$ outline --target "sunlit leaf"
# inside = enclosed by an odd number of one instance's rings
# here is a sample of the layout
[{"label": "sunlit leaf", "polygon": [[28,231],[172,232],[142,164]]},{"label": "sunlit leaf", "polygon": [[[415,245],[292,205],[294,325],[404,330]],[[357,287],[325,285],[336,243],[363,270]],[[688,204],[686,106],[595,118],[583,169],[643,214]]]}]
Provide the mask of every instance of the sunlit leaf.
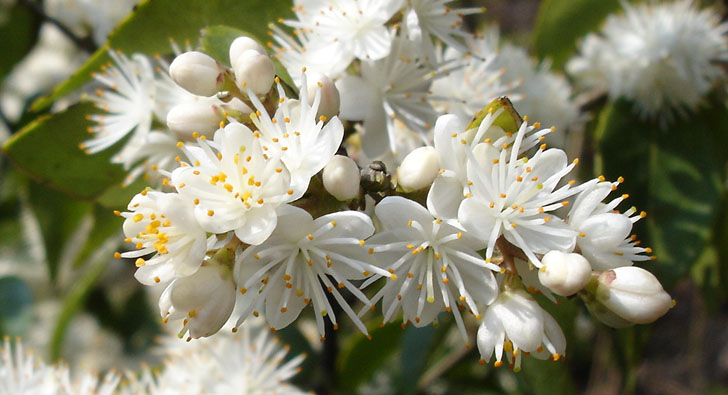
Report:
[{"label": "sunlit leaf", "polygon": [[33,122],[14,135],[2,148],[17,166],[38,181],[80,199],[91,200],[99,195],[110,186],[121,182],[125,174],[121,166],[109,163],[113,153],[112,149],[93,155],[87,155],[79,148],[79,144],[90,137],[86,129],[92,124],[85,116],[95,110],[91,103],[81,103],[72,106],[66,110],[52,115],[44,116]]},{"label": "sunlit leaf", "polygon": [[621,8],[619,0],[603,0],[599,1],[587,0],[546,0],[541,2],[533,34],[534,52],[540,59],[547,58],[552,59],[554,68],[560,69],[575,51],[578,39],[586,34],[599,28],[602,21],[608,14]]}]

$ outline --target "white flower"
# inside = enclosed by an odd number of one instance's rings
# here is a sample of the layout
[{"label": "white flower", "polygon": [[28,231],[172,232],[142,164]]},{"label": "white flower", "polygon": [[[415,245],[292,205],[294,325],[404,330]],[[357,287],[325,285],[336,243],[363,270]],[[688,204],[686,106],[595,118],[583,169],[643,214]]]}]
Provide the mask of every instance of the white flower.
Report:
[{"label": "white flower", "polygon": [[[136,258],[137,270],[134,277],[147,286],[194,274],[202,263],[209,246],[216,240],[214,236],[208,240],[205,232],[193,217],[194,206],[192,202],[175,193],[164,193],[146,190],[132,198],[128,206],[129,211],[119,214],[125,218],[123,228],[128,242],[135,244],[137,250],[117,255],[126,258]],[[146,260],[140,257],[155,253],[152,258]]]},{"label": "white flower", "polygon": [[643,254],[653,252],[650,248],[639,247],[634,235],[630,236],[633,224],[646,215],[643,211],[637,215],[633,215],[637,210],[633,207],[623,213],[618,213],[613,211],[619,203],[629,196],[625,194],[616,198],[606,204],[602,202],[618,185],[623,180],[613,183],[604,181],[602,178],[585,184],[586,188],[576,199],[569,213],[567,221],[572,230],[579,232],[576,242],[582,254],[590,263],[594,270],[606,270],[624,266],[631,266],[634,261],[643,261],[655,258]]},{"label": "white flower", "polygon": [[526,290],[530,293],[541,294],[543,295],[554,303],[558,303],[553,293],[546,287],[542,284],[539,278],[540,269],[537,268],[526,260],[521,259],[517,257],[514,257],[514,261],[517,272]]},{"label": "white flower", "polygon": [[322,45],[315,36],[307,31],[299,30],[294,39],[273,23],[269,27],[273,33],[272,38],[277,45],[273,47],[274,57],[279,60],[286,69],[296,85],[300,88],[302,70],[306,69],[314,72],[318,72],[336,79],[352,62],[353,56],[339,50],[338,46]]},{"label": "white flower", "polygon": [[84,372],[81,377],[75,380],[71,380],[71,373],[67,366],[62,365],[57,368],[60,389],[58,393],[72,395],[110,395],[115,394],[121,380],[121,376],[113,371],[113,370],[106,374],[102,380],[95,374]]},{"label": "white flower", "polygon": [[318,117],[323,116],[329,118],[336,116],[340,110],[340,95],[333,80],[323,73],[312,71],[308,73],[307,84],[308,102],[313,103],[316,99],[316,94],[320,95],[320,101],[316,115]]},{"label": "white flower", "polygon": [[128,374],[128,386],[122,389],[121,393],[130,395],[143,394],[157,395],[178,393],[193,394],[304,394],[300,390],[286,381],[298,373],[304,356],[300,355],[286,361],[288,346],[282,346],[276,339],[271,337],[262,325],[251,320],[234,333],[220,333],[212,337],[181,345],[177,339],[168,338],[163,342],[165,359],[163,370],[154,376],[147,367],[138,375]]},{"label": "white flower", "polygon": [[[354,124],[354,129],[358,132],[351,138],[347,138],[344,143],[348,154],[358,163],[360,167],[366,167],[371,163],[377,160],[385,163],[388,169],[396,169],[407,155],[416,149],[427,145],[420,133],[410,130],[402,121],[395,119],[393,123],[393,129],[391,135],[394,139],[394,152],[389,149],[379,155],[370,158],[363,150],[361,144],[361,136],[365,133],[362,125],[358,123]],[[432,134],[429,129],[427,133],[428,136]]]},{"label": "white flower", "polygon": [[0,394],[51,394],[59,392],[57,375],[55,369],[47,365],[38,359],[33,353],[23,350],[23,346],[19,339],[15,342],[14,348],[11,344],[9,337],[4,337],[4,346],[0,351]]},{"label": "white flower", "polygon": [[130,185],[139,175],[144,174],[151,179],[158,180],[160,177],[160,171],[165,172],[174,168],[177,164],[175,160],[182,152],[178,146],[178,141],[167,133],[159,131],[151,131],[146,137],[143,142],[134,152],[130,152],[128,159],[128,163],[139,163],[128,171],[128,173],[123,182],[124,187]]},{"label": "white flower", "polygon": [[124,185],[130,185],[140,174],[145,173],[153,177],[156,170],[171,170],[173,159],[181,153],[168,132],[156,131],[151,130],[154,118],[164,120],[170,108],[174,105],[184,103],[194,103],[220,104],[216,98],[207,98],[193,95],[176,85],[165,70],[169,67],[159,58],[155,74],[152,64],[148,58],[140,54],[134,54],[131,60],[122,54],[109,51],[114,63],[105,68],[105,72],[94,77],[108,87],[108,90],[97,89],[95,95],[90,97],[97,107],[106,113],[94,114],[87,117],[97,124],[88,130],[96,136],[80,145],[89,154],[96,153],[111,147],[131,134],[120,151],[111,158],[112,163],[121,163],[129,172],[124,181]]},{"label": "white flower", "polygon": [[528,127],[525,122],[521,126],[522,131],[516,134],[510,132],[506,132],[494,123],[502,116],[508,116],[503,109],[487,112],[477,129],[465,130],[466,126],[462,120],[455,115],[447,114],[439,117],[436,122],[434,136],[434,145],[439,157],[441,169],[440,174],[434,181],[427,198],[428,209],[436,216],[442,218],[455,218],[461,202],[470,192],[472,182],[468,179],[467,168],[468,158],[476,151],[498,155],[498,147],[509,153],[514,146],[514,142],[518,139],[519,143],[515,150],[519,155],[540,143],[552,129],[537,130],[538,123]]},{"label": "white flower", "polygon": [[231,123],[216,132],[212,142],[200,137],[197,146],[186,146],[186,152],[193,165],[180,166],[171,173],[171,181],[182,197],[195,204],[194,213],[197,220],[205,231],[219,234],[234,231],[238,239],[249,244],[260,244],[267,238],[276,226],[276,215],[275,210],[278,206],[291,200],[294,192],[290,185],[289,171],[276,155],[268,156],[261,145],[260,133],[254,133],[240,123]]},{"label": "white flower", "polygon": [[552,358],[555,362],[565,355],[566,340],[562,331],[557,322],[545,311],[538,304],[531,296],[521,289],[503,291],[487,309],[477,334],[477,343],[481,356],[481,363],[489,362],[494,352],[496,358],[495,367],[502,366],[503,352],[506,351],[506,361],[512,366],[514,371],[520,371],[521,359],[524,352],[540,359]]},{"label": "white flower", "polygon": [[[170,320],[176,320],[183,319],[183,325],[177,336],[181,338],[189,331],[189,338],[207,337],[215,334],[225,323],[229,319],[235,305],[235,292],[236,288],[230,268],[227,264],[232,262],[232,257],[227,249],[223,249],[210,259],[193,274],[189,276],[176,279],[168,285],[162,294],[159,301],[160,313],[165,324]],[[227,260],[231,262],[218,262]]]},{"label": "white flower", "polygon": [[721,23],[719,14],[710,9],[699,10],[692,0],[683,0],[668,3],[631,5],[623,2],[624,14],[608,16],[599,36],[588,36],[583,45],[581,57],[572,60],[567,68],[578,77],[585,76],[585,84],[594,83],[596,72],[608,87],[610,98],[614,100],[622,96],[636,101],[642,117],[653,118],[662,115],[671,116],[673,110],[680,112],[696,108],[714,84],[725,75],[717,61],[728,59],[728,43],[725,36],[728,24]]},{"label": "white flower", "polygon": [[122,0],[118,1],[90,0],[55,0],[42,3],[46,11],[50,15],[62,21],[63,25],[72,28],[79,36],[84,37],[90,35],[96,45],[102,46],[113,29],[124,17],[132,11],[138,0]]},{"label": "white flower", "polygon": [[298,198],[306,192],[311,178],[327,165],[338,149],[342,142],[344,131],[342,123],[336,116],[328,120],[323,116],[317,117],[322,91],[317,88],[312,103],[308,102],[309,94],[306,74],[302,73],[302,84],[299,100],[285,98],[284,90],[278,85],[279,94],[282,100],[273,118],[269,117],[262,103],[255,96],[250,97],[257,110],[256,114],[251,114],[251,118],[261,137],[260,141],[263,149],[278,155],[290,173],[291,188],[294,192],[293,198]]},{"label": "white flower", "polygon": [[362,147],[367,156],[374,157],[381,155],[388,151],[396,154],[395,120],[400,120],[410,129],[419,133],[424,137],[437,115],[428,100],[431,96],[427,89],[430,81],[444,72],[442,64],[435,65],[435,71],[425,66],[416,55],[414,44],[401,37],[393,39],[391,52],[386,58],[375,61],[361,61],[361,76],[347,75],[338,80],[336,85],[341,95],[341,118],[348,120],[364,120],[364,132],[362,136]]},{"label": "white flower", "polygon": [[6,395],[25,394],[30,394],[99,395],[113,395],[120,381],[120,376],[112,371],[106,374],[104,378],[100,383],[97,375],[89,373],[82,373],[79,380],[71,380],[70,370],[66,365],[50,366],[38,358],[31,352],[23,349],[23,345],[18,338],[13,347],[9,339],[6,335],[4,339],[4,346],[0,351],[0,394]]},{"label": "white flower", "polygon": [[485,8],[461,8],[453,9],[445,5],[453,0],[408,0],[404,18],[404,25],[408,38],[418,44],[423,55],[433,60],[435,47],[431,35],[436,36],[450,47],[464,52],[467,48],[455,37],[470,37],[471,34],[460,29],[462,25],[464,15],[480,13],[485,12]]},{"label": "white flower", "polygon": [[284,23],[300,31],[311,33],[319,46],[335,46],[336,50],[360,59],[375,60],[384,58],[390,51],[391,39],[390,34],[384,24],[401,8],[402,0],[381,1],[377,0],[295,0],[293,9],[299,20],[286,20]]},{"label": "white flower", "polygon": [[[487,263],[475,252],[484,247],[484,243],[471,237],[454,222],[442,221],[433,217],[426,209],[416,202],[400,197],[385,197],[375,208],[376,215],[386,230],[373,236],[368,242],[372,247],[368,251],[373,254],[377,264],[394,274],[372,300],[373,304],[383,298],[384,322],[390,321],[398,310],[402,308],[404,322],[411,321],[418,327],[430,324],[442,310],[452,312],[465,341],[468,339],[458,307],[458,302],[467,306],[474,315],[479,315],[476,303],[488,306],[497,296],[497,283],[491,270],[500,271],[499,267],[491,263]],[[375,276],[362,286],[367,285],[380,277]]]},{"label": "white flower", "polygon": [[532,157],[518,157],[522,140],[528,128],[523,121],[512,147],[495,147],[489,143],[481,143],[482,149],[470,153],[466,165],[470,191],[459,207],[458,218],[464,227],[475,236],[488,241],[486,260],[492,257],[496,242],[501,235],[509,242],[522,249],[531,263],[540,268],[542,264],[535,254],[544,254],[551,250],[570,251],[574,248],[576,235],[563,221],[551,212],[570,203],[566,199],[579,192],[580,188],[571,188],[570,183],[556,189],[562,178],[571,171],[577,162],[568,164],[565,152],[558,149],[547,149],[543,144]]},{"label": "white flower", "polygon": [[351,211],[336,212],[314,219],[303,209],[286,205],[279,209],[278,225],[269,239],[259,246],[247,248],[238,258],[235,267],[235,275],[240,293],[238,297],[242,310],[238,323],[242,323],[252,313],[257,316],[264,303],[266,320],[275,329],[281,329],[295,320],[307,304],[312,303],[319,332],[322,338],[325,334],[323,317],[327,317],[338,328],[337,319],[324,292],[330,292],[344,311],[361,331],[366,334],[367,329],[340,293],[339,288],[345,288],[366,304],[370,301],[350,280],[361,280],[374,273],[387,277],[391,274],[366,262],[367,253],[364,240],[373,234],[374,228],[369,217],[362,213]]},{"label": "white flower", "polygon": [[451,47],[443,50],[442,59],[463,65],[459,68],[455,68],[440,78],[436,79],[431,86],[433,94],[446,100],[436,102],[436,108],[442,112],[457,115],[464,122],[470,121],[475,114],[497,97],[507,95],[511,101],[518,102],[521,98],[513,89],[521,83],[522,79],[517,77],[510,80],[504,77],[505,69],[496,61],[500,55],[499,48],[499,33],[497,28],[490,28],[483,33],[472,37],[467,37],[465,41],[468,52],[464,52]]},{"label": "white flower", "polygon": [[103,110],[107,114],[95,114],[88,117],[97,124],[88,129],[95,137],[81,144],[81,148],[89,154],[97,153],[110,147],[131,133],[132,135],[121,150],[112,157],[112,163],[123,163],[127,169],[133,164],[128,158],[141,147],[152,126],[155,93],[154,74],[152,66],[148,58],[140,54],[134,54],[130,60],[124,54],[108,51],[114,62],[102,74],[94,74],[95,79],[102,83],[111,90],[105,91],[99,89],[90,98],[99,109]]}]

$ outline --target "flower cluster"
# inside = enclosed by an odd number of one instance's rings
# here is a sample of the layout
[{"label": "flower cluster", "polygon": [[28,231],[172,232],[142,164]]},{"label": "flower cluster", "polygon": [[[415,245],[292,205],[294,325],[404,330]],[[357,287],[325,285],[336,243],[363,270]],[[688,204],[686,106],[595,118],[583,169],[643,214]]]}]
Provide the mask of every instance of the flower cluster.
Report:
[{"label": "flower cluster", "polygon": [[632,5],[623,2],[624,11],[623,15],[610,15],[599,34],[590,34],[581,42],[580,55],[569,62],[568,69],[582,85],[594,89],[607,90],[610,98],[614,100],[622,96],[635,101],[642,116],[646,118],[671,117],[673,112],[683,113],[696,108],[714,85],[725,77],[718,62],[728,60],[728,43],[725,34],[728,30],[728,24],[722,23],[718,14],[709,9],[698,10],[692,0],[681,0],[662,4],[650,4]]},{"label": "flower cluster", "polygon": [[[279,21],[294,30],[294,39],[279,25],[271,25],[273,54],[293,76],[289,86],[277,72],[267,48],[248,36],[231,41],[227,62],[193,50],[179,54],[169,66],[169,76],[154,70],[149,59],[112,54],[118,64],[97,78],[116,91],[99,92],[93,99],[107,114],[93,116],[95,137],[83,146],[91,153],[107,148],[131,134],[113,160],[135,169],[142,157],[159,175],[161,186],[143,189],[120,214],[130,250],[115,255],[135,261],[137,279],[145,285],[165,287],[158,302],[163,322],[179,322],[179,338],[211,337],[227,323],[235,328],[262,315],[273,330],[290,326],[310,303],[321,340],[325,341],[327,322],[338,330],[343,314],[368,337],[366,314],[380,304],[385,323],[399,318],[418,327],[434,323],[442,312],[451,314],[466,344],[471,344],[470,329],[478,327],[476,341],[484,363],[495,354],[497,367],[506,362],[518,371],[523,353],[559,361],[567,345],[559,326],[527,291],[538,289],[551,298],[580,294],[597,317],[612,325],[650,322],[668,311],[672,301],[654,277],[631,265],[652,253],[630,236],[633,223],[645,215],[635,210],[614,211],[626,196],[604,201],[619,184],[599,178],[582,183],[565,179],[579,162],[544,142],[557,128],[544,128],[519,115],[508,99],[467,98],[435,93],[435,82],[453,80],[484,81],[494,95],[512,91],[528,111],[539,112],[526,101],[541,94],[560,98],[549,113],[568,127],[580,118],[569,102],[569,87],[513,47],[496,48],[498,44],[460,30],[462,17],[475,9],[450,10],[445,1],[299,1],[294,8],[297,19]],[[165,114],[169,131],[152,132],[152,118]],[[390,173],[376,157],[398,167]],[[457,114],[438,115],[448,104]],[[432,41],[439,39],[448,45],[447,50]],[[488,49],[466,53],[474,45]]]},{"label": "flower cluster", "polygon": [[300,390],[286,381],[297,373],[304,356],[300,355],[292,358],[286,358],[288,349],[279,345],[258,322],[251,321],[235,333],[227,333],[202,342],[181,346],[178,342],[164,341],[162,350],[165,360],[163,370],[153,373],[149,366],[143,365],[140,373],[127,372],[122,381],[122,375],[112,370],[100,379],[98,375],[86,372],[79,374],[73,379],[68,365],[48,365],[24,348],[19,339],[13,343],[6,337],[0,352],[0,394],[60,394],[69,395],[92,394],[102,395],[121,394],[164,394],[184,392],[190,394],[268,393],[275,394],[303,394]]},{"label": "flower cluster", "polygon": [[20,340],[15,341],[14,346],[6,336],[3,347],[0,351],[0,393],[5,394],[90,394],[109,395],[113,394],[119,383],[121,378],[117,373],[110,372],[100,381],[97,375],[89,373],[82,374],[77,380],[72,380],[67,366],[51,366],[46,364],[30,352],[24,349]]},{"label": "flower cluster", "polygon": [[297,374],[304,356],[300,355],[292,358],[285,358],[289,348],[283,347],[262,327],[261,323],[252,321],[233,333],[228,332],[203,341],[181,345],[173,339],[164,339],[163,344],[164,366],[161,372],[153,373],[147,366],[143,366],[140,374],[126,373],[126,380],[119,388],[119,394],[165,394],[182,392],[190,394],[228,394],[232,393],[253,394],[301,394],[305,393],[286,381]]}]

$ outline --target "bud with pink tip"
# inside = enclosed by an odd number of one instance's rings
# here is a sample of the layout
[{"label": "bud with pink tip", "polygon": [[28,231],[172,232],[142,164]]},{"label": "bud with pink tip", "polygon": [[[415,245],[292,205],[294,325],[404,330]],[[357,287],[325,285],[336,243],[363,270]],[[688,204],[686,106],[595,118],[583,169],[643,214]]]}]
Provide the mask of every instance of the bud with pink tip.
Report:
[{"label": "bud with pink tip", "polygon": [[634,323],[645,324],[653,322],[667,312],[672,306],[672,299],[664,290],[658,279],[650,272],[636,266],[628,266],[613,269],[602,273],[598,278],[599,283],[596,292],[596,299],[610,310],[626,320]]},{"label": "bud with pink tip", "polygon": [[605,271],[592,278],[581,295],[584,299],[591,313],[606,324],[615,327],[626,327],[635,323],[644,324],[653,322],[664,314],[674,305],[674,301],[664,290],[662,286],[654,275],[647,271],[638,267],[627,266]]}]

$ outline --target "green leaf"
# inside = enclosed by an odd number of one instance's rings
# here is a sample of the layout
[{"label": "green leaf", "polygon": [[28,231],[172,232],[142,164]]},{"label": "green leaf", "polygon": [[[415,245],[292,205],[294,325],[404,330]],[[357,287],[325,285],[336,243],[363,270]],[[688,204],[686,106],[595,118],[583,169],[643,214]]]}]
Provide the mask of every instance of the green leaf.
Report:
[{"label": "green leaf", "polygon": [[79,144],[88,138],[87,128],[91,123],[84,117],[95,111],[92,103],[79,103],[59,113],[41,117],[24,128],[7,141],[2,148],[5,153],[17,166],[40,182],[80,199],[92,200],[113,184],[120,183],[125,174],[121,166],[110,163],[110,158],[113,154],[113,148],[94,155],[87,155],[79,148]]},{"label": "green leaf", "polygon": [[[73,262],[73,267],[76,268],[83,266],[95,250],[106,240],[116,233],[120,233],[122,226],[122,219],[115,215],[110,209],[96,205],[93,209],[92,213],[93,217],[93,225],[90,231],[82,249],[79,252]],[[120,236],[119,240],[120,242],[123,236]]]},{"label": "green leaf", "polygon": [[398,381],[399,392],[408,394],[415,393],[418,382],[423,372],[430,350],[436,330],[432,325],[420,328],[411,325],[406,328],[402,339],[400,363],[400,375]]},{"label": "green leaf", "polygon": [[620,8],[620,0],[603,0],[599,1],[589,0],[544,0],[540,6],[533,34],[534,51],[537,56],[542,59],[547,57],[552,59],[554,68],[561,69],[571,55],[575,52],[578,39],[591,31],[598,29],[606,16]]},{"label": "green leaf", "polygon": [[3,47],[2,56],[0,56],[0,84],[16,64],[28,53],[35,43],[40,22],[36,16],[26,7],[16,4],[8,9],[4,6],[0,4],[0,12],[4,13],[3,21],[0,25],[0,35],[3,39]]},{"label": "green leaf", "polygon": [[[201,50],[220,62],[229,67],[229,48],[234,39],[241,36],[248,36],[255,39],[262,45],[265,46],[265,42],[250,32],[227,26],[218,25],[208,27],[202,30],[201,37]],[[272,58],[275,66],[276,75],[290,87],[295,86],[290,76],[285,68],[277,59]]]},{"label": "green leaf", "polygon": [[92,208],[92,204],[76,200],[67,195],[57,191],[51,190],[39,184],[31,182],[29,190],[30,201],[41,228],[49,271],[51,281],[55,281],[57,276],[60,262],[68,247],[74,247],[67,244],[73,239],[83,220],[89,213]]},{"label": "green leaf", "polygon": [[99,259],[95,259],[93,264],[87,266],[85,271],[81,277],[77,280],[63,298],[62,307],[59,317],[51,337],[50,346],[50,351],[51,361],[56,361],[61,355],[64,339],[69,325],[72,319],[83,306],[88,296],[110,260],[107,256],[108,251],[101,250],[97,250]]},{"label": "green leaf", "polygon": [[722,305],[728,298],[728,265],[722,264],[728,261],[728,197],[724,197],[722,205],[722,209],[712,236],[711,245],[705,248],[700,257],[691,269],[691,276],[694,282],[701,290],[705,304],[709,312],[717,313]]},{"label": "green leaf", "polygon": [[[716,143],[716,139],[728,122],[728,112],[723,104],[716,100],[714,104],[706,107],[689,118],[679,120],[663,130],[653,123],[640,120],[634,113],[632,105],[624,100],[611,105],[602,113],[597,130],[598,153],[604,175],[611,181],[622,175],[627,179],[619,191],[629,193],[631,197],[627,203],[647,212],[647,217],[636,224],[638,236],[645,237],[648,243],[642,244],[653,247],[658,259],[655,264],[648,264],[650,270],[662,279],[667,288],[686,274],[706,245],[719,212],[723,194],[724,166],[724,146]],[[629,208],[623,203],[622,210]],[[647,233],[639,232],[646,228]]]},{"label": "green leaf", "polygon": [[123,183],[119,183],[111,186],[102,194],[96,199],[97,203],[105,207],[113,209],[125,209],[132,198],[142,190],[149,186],[149,182],[144,179],[144,175],[128,185],[123,185]]},{"label": "green leaf", "polygon": [[347,379],[339,383],[348,390],[353,391],[361,384],[372,378],[373,375],[400,346],[402,336],[404,332],[399,325],[390,324],[370,331],[371,341],[363,336],[354,336],[352,341],[343,346],[337,362],[339,372],[338,376]]},{"label": "green leaf", "polygon": [[163,54],[171,52],[169,38],[181,44],[187,41],[197,40],[201,29],[207,26],[221,24],[243,27],[256,37],[265,37],[267,32],[267,24],[281,17],[287,17],[290,13],[290,0],[230,0],[208,1],[186,0],[147,0],[139,3],[133,12],[110,34],[107,44],[102,47],[72,76],[55,88],[50,95],[39,100],[32,106],[36,110],[48,106],[56,100],[79,88],[91,79],[91,73],[100,70],[101,66],[110,61],[107,52],[109,48],[127,53],[140,52],[150,54],[158,53]]}]

